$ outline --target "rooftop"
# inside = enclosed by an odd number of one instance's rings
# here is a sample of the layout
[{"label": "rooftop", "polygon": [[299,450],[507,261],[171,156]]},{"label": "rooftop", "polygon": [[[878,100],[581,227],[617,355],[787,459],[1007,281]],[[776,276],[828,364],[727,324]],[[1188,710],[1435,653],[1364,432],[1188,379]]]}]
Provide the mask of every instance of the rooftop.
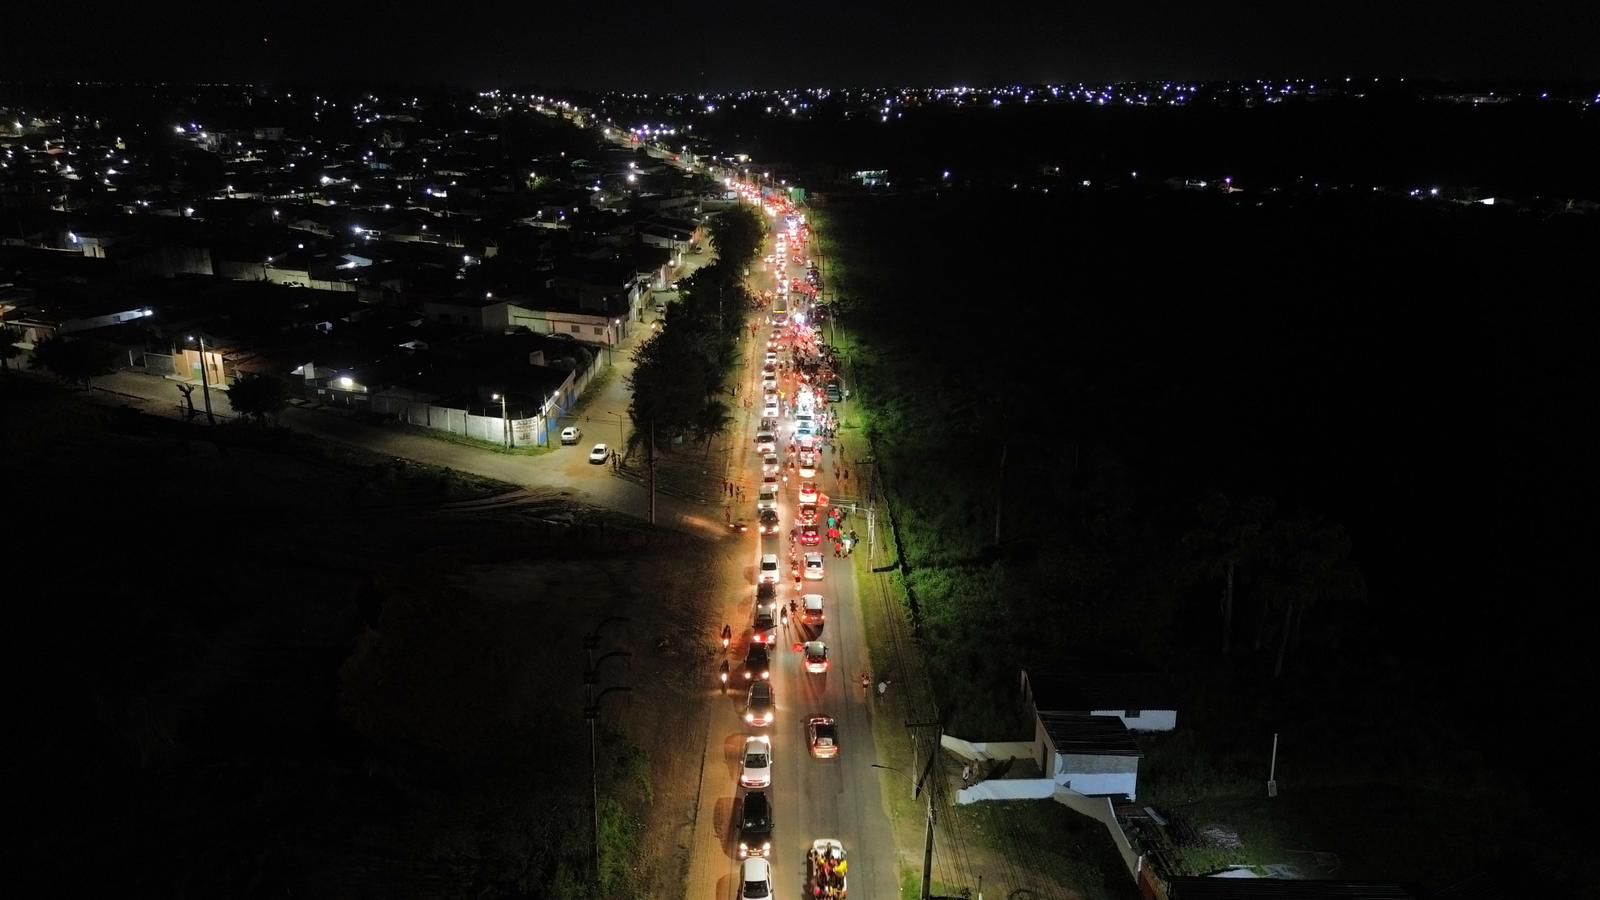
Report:
[{"label": "rooftop", "polygon": [[1396,884],[1384,883],[1216,877],[1174,877],[1168,883],[1169,900],[1410,900],[1416,896],[1409,890]]},{"label": "rooftop", "polygon": [[1124,723],[1118,717],[1046,713],[1040,713],[1039,718],[1057,751],[1063,754],[1142,757],[1143,754]]}]

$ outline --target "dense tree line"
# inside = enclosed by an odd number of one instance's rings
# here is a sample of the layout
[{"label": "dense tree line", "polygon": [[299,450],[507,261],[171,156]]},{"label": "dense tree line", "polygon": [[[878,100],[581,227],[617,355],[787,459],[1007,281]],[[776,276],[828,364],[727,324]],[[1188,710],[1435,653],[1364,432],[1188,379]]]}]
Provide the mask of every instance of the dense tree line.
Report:
[{"label": "dense tree line", "polygon": [[110,374],[115,371],[118,358],[117,348],[102,341],[64,336],[52,336],[39,342],[34,351],[34,364],[49,371],[66,383],[87,388],[94,377]]},{"label": "dense tree line", "polygon": [[[1169,669],[1183,689],[1186,721],[1214,731],[1217,755],[1291,727],[1308,754],[1302,765],[1431,770],[1438,759],[1482,752],[1510,736],[1476,726],[1475,701],[1523,702],[1562,656],[1527,652],[1531,642],[1563,643],[1545,627],[1582,581],[1579,498],[1595,496],[1581,385],[1593,382],[1594,274],[1582,263],[1596,227],[1582,216],[1540,220],[1482,209],[1450,211],[1366,198],[1235,202],[1218,195],[914,198],[833,206],[823,231],[840,260],[840,318],[857,335],[856,386],[892,498],[951,730],[981,738],[1020,724],[996,714],[995,697],[1014,696],[1018,668],[1125,650]],[[1004,223],[1004,237],[952,254],[951,237],[972,222]],[[1379,741],[1351,754],[1352,742],[1388,733],[1412,734],[1405,747]],[[1508,619],[1488,612],[1505,599],[1522,607]]]},{"label": "dense tree line", "polygon": [[679,299],[669,307],[664,328],[636,349],[634,371],[629,381],[633,396],[629,411],[634,426],[628,452],[638,450],[655,435],[658,452],[670,446],[672,438],[688,437],[707,442],[734,420],[726,383],[739,358],[739,344],[751,298],[743,283],[746,268],[762,246],[763,226],[757,213],[742,205],[713,218],[709,231],[718,258],[680,283]]}]

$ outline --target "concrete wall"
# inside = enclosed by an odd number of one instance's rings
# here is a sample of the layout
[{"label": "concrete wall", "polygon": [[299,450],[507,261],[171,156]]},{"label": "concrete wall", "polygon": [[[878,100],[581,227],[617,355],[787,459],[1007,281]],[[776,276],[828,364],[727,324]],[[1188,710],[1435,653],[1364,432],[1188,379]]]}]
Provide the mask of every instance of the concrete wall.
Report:
[{"label": "concrete wall", "polygon": [[1108,831],[1132,878],[1137,879],[1142,866],[1142,856],[1135,851],[1117,819],[1111,801],[1104,797],[1089,797],[1071,790],[1059,789],[1051,796],[1058,802],[1079,813],[1100,822]]},{"label": "concrete wall", "polygon": [[1026,742],[970,742],[944,733],[941,737],[942,747],[963,758],[973,760],[988,759],[995,760],[1018,759],[1036,759],[1035,746]]},{"label": "concrete wall", "polygon": [[1002,779],[986,780],[958,791],[957,802],[963,804],[985,801],[1025,800],[1051,798],[1060,787],[1053,780],[1045,778],[1036,779]]},{"label": "concrete wall", "polygon": [[1098,756],[1056,753],[1056,765],[1053,770],[1054,780],[1064,787],[1082,794],[1124,794],[1130,799],[1136,798],[1138,757]]},{"label": "concrete wall", "polygon": [[519,306],[511,306],[508,310],[505,324],[501,331],[523,325],[536,334],[562,334],[584,343],[614,345],[622,338],[627,321],[625,317],[620,325],[613,325],[611,319],[601,316],[530,309]]},{"label": "concrete wall", "polygon": [[1177,715],[1175,710],[1138,710],[1140,715],[1129,717],[1126,710],[1095,710],[1090,713],[1097,716],[1118,716],[1131,731],[1171,731],[1175,729]]},{"label": "concrete wall", "polygon": [[59,334],[71,334],[124,323],[146,317],[148,313],[145,307],[137,307],[129,309],[89,317],[68,319],[61,322],[55,331]]},{"label": "concrete wall", "polygon": [[[412,425],[451,433],[503,445],[506,439],[506,420],[496,416],[480,416],[463,409],[444,407],[376,394],[370,397],[370,410],[376,413],[395,416]],[[546,445],[548,438],[548,423],[543,415],[509,420],[513,447]]]},{"label": "concrete wall", "polygon": [[176,369],[173,355],[151,353],[147,351],[144,355],[143,366],[147,373],[161,375],[176,374]]}]

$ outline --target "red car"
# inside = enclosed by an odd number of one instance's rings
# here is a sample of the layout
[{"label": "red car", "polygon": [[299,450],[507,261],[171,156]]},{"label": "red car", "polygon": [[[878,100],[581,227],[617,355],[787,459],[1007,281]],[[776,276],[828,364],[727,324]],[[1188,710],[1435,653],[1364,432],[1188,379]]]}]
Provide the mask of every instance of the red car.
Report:
[{"label": "red car", "polygon": [[820,544],[822,539],[818,526],[814,525],[815,524],[802,526],[799,533],[799,542],[804,545],[809,546],[816,546]]},{"label": "red car", "polygon": [[803,525],[814,525],[817,520],[817,509],[815,504],[804,504],[799,507],[797,515],[798,521]]}]

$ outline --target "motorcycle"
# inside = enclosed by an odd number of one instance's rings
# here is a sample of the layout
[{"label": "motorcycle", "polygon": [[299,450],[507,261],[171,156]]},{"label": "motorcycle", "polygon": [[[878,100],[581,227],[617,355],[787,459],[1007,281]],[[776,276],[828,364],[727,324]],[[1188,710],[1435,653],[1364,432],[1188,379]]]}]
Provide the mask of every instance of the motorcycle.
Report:
[{"label": "motorcycle", "polygon": [[727,661],[723,661],[721,665],[720,674],[721,689],[724,694],[726,693],[729,679],[729,667]]}]

